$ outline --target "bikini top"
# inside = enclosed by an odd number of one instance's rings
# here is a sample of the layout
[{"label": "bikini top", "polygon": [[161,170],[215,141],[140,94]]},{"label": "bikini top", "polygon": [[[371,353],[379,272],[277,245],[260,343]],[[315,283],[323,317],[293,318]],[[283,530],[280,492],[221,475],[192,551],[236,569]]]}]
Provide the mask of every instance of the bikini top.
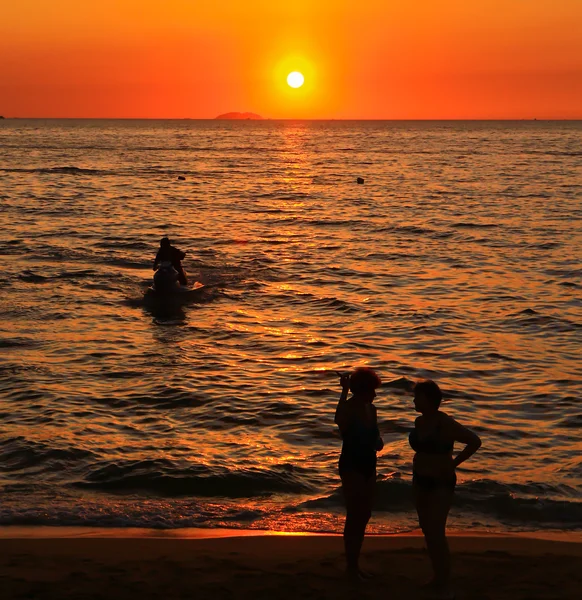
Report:
[{"label": "bikini top", "polygon": [[453,450],[454,442],[442,440],[440,436],[441,425],[440,420],[434,430],[428,437],[420,438],[415,427],[409,434],[409,441],[410,445],[414,451],[429,454],[450,454]]}]

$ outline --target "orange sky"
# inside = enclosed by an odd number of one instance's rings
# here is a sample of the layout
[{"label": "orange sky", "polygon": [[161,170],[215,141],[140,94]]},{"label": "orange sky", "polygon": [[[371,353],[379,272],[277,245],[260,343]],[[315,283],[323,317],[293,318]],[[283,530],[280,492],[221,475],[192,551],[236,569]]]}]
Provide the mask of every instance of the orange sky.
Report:
[{"label": "orange sky", "polygon": [[[256,0],[15,0],[2,5],[0,23],[0,115],[24,117],[210,118],[227,111],[252,111],[271,118],[457,119],[468,118],[582,118],[582,0]],[[306,85],[297,91],[286,86],[285,77],[292,69],[304,72]]]}]

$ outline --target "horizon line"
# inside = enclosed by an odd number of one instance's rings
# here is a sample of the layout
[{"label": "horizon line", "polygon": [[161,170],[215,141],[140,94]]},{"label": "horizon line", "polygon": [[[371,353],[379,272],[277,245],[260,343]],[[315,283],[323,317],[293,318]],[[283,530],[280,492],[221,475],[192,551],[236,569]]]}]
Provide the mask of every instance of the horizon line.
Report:
[{"label": "horizon line", "polygon": [[54,117],[38,116],[34,117],[26,116],[0,116],[0,120],[106,120],[143,121],[243,121],[259,122],[264,121],[350,121],[421,122],[433,121],[440,122],[447,121],[468,122],[481,121],[485,122],[512,121],[565,122],[582,121],[582,117],[564,117],[560,118],[550,117],[546,118],[528,117],[484,118],[358,118],[354,117],[346,118],[301,118],[297,117],[275,118],[265,117],[258,119],[223,119],[215,117],[78,117]]}]

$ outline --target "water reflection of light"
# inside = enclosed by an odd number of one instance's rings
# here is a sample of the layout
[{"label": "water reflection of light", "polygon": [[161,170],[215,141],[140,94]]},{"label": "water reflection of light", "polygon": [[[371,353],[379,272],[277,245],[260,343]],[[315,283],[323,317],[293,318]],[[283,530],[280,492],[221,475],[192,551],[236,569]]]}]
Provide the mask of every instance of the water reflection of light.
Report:
[{"label": "water reflection of light", "polygon": [[[294,124],[281,129],[283,151],[281,154],[279,162],[282,174],[281,181],[288,185],[294,185],[293,190],[298,191],[298,187],[308,182],[311,183],[311,164],[309,158],[312,152],[306,146],[306,141],[309,139],[308,132],[305,125]],[[304,204],[295,199],[288,203],[291,206],[301,206]],[[310,190],[305,190],[308,194]]]},{"label": "water reflection of light", "polygon": [[293,334],[297,331],[291,328],[280,328],[268,326],[265,326],[264,329],[265,332],[279,337],[281,336]]}]

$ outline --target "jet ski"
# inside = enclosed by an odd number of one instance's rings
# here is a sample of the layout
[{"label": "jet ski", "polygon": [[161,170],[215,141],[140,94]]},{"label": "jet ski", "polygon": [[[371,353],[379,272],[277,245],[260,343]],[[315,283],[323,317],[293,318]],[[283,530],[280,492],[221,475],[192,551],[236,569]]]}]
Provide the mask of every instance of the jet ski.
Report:
[{"label": "jet ski", "polygon": [[201,282],[195,282],[194,286],[184,286],[179,283],[179,274],[170,261],[162,261],[153,276],[153,282],[146,292],[146,296],[164,298],[172,298],[189,297],[199,292],[205,287]]}]

